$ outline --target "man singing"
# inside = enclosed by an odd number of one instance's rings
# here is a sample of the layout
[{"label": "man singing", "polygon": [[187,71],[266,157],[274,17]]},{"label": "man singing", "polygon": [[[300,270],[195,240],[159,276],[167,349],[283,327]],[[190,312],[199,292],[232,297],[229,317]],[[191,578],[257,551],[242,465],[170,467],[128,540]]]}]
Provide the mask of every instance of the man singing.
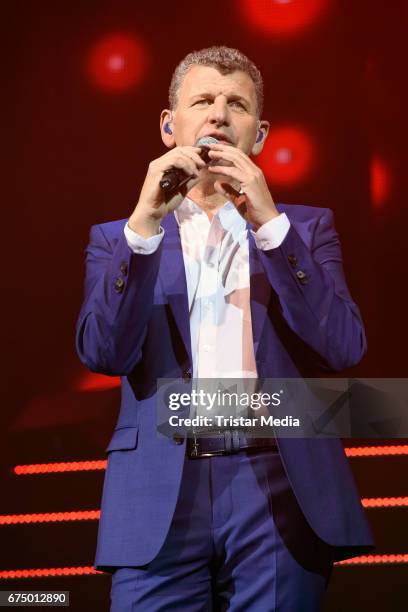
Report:
[{"label": "man singing", "polygon": [[[109,445],[95,567],[112,572],[111,611],[162,611],[309,612],[320,610],[334,561],[371,551],[373,541],[341,443],[338,439],[258,438],[231,429],[213,437],[204,435],[193,440],[178,433],[161,436],[157,429],[157,379],[180,379],[188,390],[195,379],[232,378],[295,378],[315,376],[319,368],[335,372],[359,362],[366,348],[363,325],[344,278],[340,246],[330,209],[275,203],[256,160],[268,135],[269,123],[262,119],[263,89],[261,73],[238,49],[215,47],[188,54],[173,73],[168,107],[160,115],[161,138],[169,151],[149,163],[137,204],[129,218],[93,226],[87,249],[85,295],[77,326],[77,349],[83,363],[92,371],[123,377],[120,417]],[[179,171],[177,187],[167,191],[159,184],[170,172]],[[205,156],[200,140],[207,136],[214,139]]]}]

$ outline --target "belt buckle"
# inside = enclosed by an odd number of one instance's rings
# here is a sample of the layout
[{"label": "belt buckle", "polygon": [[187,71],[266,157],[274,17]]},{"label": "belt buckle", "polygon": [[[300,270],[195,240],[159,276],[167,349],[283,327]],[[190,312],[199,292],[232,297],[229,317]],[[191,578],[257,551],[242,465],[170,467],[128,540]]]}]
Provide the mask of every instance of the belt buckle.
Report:
[{"label": "belt buckle", "polygon": [[197,439],[197,437],[193,431],[193,437],[191,453],[189,453],[189,456],[192,458],[197,458],[201,455],[198,454],[199,445]]},{"label": "belt buckle", "polygon": [[190,449],[188,444],[187,447],[189,450],[189,458],[194,459],[205,457],[209,457],[222,454],[222,451],[206,452],[200,452],[200,448],[199,439],[196,432],[193,429],[192,436],[192,440],[190,444]]},{"label": "belt buckle", "polygon": [[200,448],[199,439],[194,431],[192,433],[191,451],[188,456],[193,459],[203,457],[207,457],[227,455],[238,453],[240,450],[240,445],[239,432],[236,430],[224,430],[222,432],[224,440],[224,447],[222,450],[209,452],[200,452]]},{"label": "belt buckle", "polygon": [[193,431],[192,438],[191,446],[191,450],[189,453],[189,458],[194,459],[205,457],[219,456],[225,453],[222,452],[224,451],[204,452],[200,452],[199,448],[200,446],[198,439],[195,433]]}]

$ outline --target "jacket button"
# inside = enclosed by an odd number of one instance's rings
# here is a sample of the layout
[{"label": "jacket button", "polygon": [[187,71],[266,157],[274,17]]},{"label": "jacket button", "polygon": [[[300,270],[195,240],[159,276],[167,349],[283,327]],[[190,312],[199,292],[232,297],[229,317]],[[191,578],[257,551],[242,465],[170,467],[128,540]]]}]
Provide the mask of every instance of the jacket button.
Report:
[{"label": "jacket button", "polygon": [[126,276],[128,272],[128,265],[126,261],[122,261],[120,264],[120,269],[121,273],[125,275]]},{"label": "jacket button", "polygon": [[175,433],[173,435],[173,439],[176,444],[179,445],[183,444],[184,440],[184,438],[181,434]]},{"label": "jacket button", "polygon": [[125,282],[122,278],[118,277],[120,278],[115,279],[114,285],[114,289],[116,293],[120,293],[122,292],[124,288]]},{"label": "jacket button", "polygon": [[297,264],[297,259],[295,255],[288,255],[288,260],[290,264],[293,268],[295,268]]},{"label": "jacket button", "polygon": [[301,284],[305,284],[308,282],[308,278],[304,271],[300,270],[299,269],[296,273],[296,275]]},{"label": "jacket button", "polygon": [[192,376],[191,370],[189,369],[182,371],[182,380],[187,383],[188,382],[191,380]]}]

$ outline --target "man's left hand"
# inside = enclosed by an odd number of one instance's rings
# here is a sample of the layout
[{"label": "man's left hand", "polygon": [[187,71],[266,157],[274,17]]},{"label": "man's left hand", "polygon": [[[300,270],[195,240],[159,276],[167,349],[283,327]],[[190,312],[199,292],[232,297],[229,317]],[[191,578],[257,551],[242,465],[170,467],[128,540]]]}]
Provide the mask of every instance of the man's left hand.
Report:
[{"label": "man's left hand", "polygon": [[241,193],[228,182],[217,180],[214,185],[217,192],[223,195],[233,202],[240,214],[244,217],[246,221],[252,224],[255,231],[262,225],[280,214],[277,209],[272,198],[262,171],[242,150],[228,145],[219,143],[210,146],[209,155],[211,159],[229,163],[229,165],[211,165],[207,167],[211,173],[224,175],[240,184],[241,188]]}]

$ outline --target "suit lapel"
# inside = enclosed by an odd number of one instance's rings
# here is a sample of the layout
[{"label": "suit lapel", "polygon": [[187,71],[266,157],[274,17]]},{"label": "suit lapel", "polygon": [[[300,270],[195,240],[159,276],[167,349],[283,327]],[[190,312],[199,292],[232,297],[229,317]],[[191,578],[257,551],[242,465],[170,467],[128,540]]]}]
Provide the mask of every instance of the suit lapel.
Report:
[{"label": "suit lapel", "polygon": [[180,333],[191,363],[192,363],[191,344],[188,301],[187,285],[179,229],[174,214],[169,214],[162,222],[165,233],[163,240],[163,249],[161,259],[161,263],[159,274],[163,289],[167,297],[169,305]]}]

